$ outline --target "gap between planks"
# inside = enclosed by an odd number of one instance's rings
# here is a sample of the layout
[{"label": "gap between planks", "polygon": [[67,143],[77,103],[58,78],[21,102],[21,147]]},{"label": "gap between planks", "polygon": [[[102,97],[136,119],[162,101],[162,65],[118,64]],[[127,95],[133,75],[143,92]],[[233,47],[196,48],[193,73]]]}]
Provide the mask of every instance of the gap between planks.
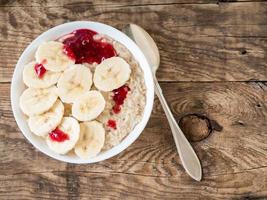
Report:
[{"label": "gap between planks", "polygon": [[[166,81],[162,80],[157,82],[162,83],[178,83],[176,84],[181,83],[201,83],[199,84],[204,83],[202,84],[207,83],[216,83],[214,84],[219,83],[260,83],[267,84],[267,80],[253,80],[237,81],[239,80],[235,81],[229,81],[225,80],[219,81]],[[0,83],[3,84],[10,84],[11,86],[11,81],[1,81],[0,79]]]},{"label": "gap between planks", "polygon": [[[249,0],[236,0],[238,1],[231,0],[227,1],[223,0],[214,0],[216,1],[204,2],[180,2],[152,3],[128,4],[122,5],[118,4],[114,4],[106,3],[108,4],[103,3],[91,4],[92,7],[105,7],[116,8],[133,7],[137,7],[156,6],[162,6],[181,5],[209,5],[232,4],[238,4],[251,3],[255,3],[266,2],[263,0],[257,0],[253,1]],[[56,8],[68,6],[70,7],[73,6],[77,6],[88,5],[91,3],[89,2],[77,2],[77,4],[73,3],[66,4],[60,5],[53,5],[49,6],[43,5],[34,6],[30,5],[0,5],[0,8],[6,8],[10,7],[11,8],[17,7],[18,8],[32,7],[37,7]]]}]

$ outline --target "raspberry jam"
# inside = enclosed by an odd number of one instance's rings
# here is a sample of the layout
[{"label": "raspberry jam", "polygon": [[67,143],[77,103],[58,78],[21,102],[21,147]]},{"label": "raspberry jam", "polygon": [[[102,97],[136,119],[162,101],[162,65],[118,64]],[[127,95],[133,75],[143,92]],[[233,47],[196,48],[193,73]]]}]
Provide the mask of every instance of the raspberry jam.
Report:
[{"label": "raspberry jam", "polygon": [[104,59],[112,57],[117,55],[116,51],[110,43],[104,42],[100,40],[96,40],[92,37],[97,34],[97,32],[87,29],[79,29],[69,34],[72,35],[63,40],[64,46],[64,53],[72,59],[74,59],[76,64],[87,63],[91,64],[95,62],[99,64]]},{"label": "raspberry jam", "polygon": [[113,112],[116,114],[118,114],[121,110],[121,106],[117,104],[115,104],[112,108]]},{"label": "raspberry jam", "polygon": [[130,88],[126,85],[121,86],[120,88],[113,90],[114,96],[113,95],[113,99],[115,103],[115,104],[112,109],[115,114],[119,113],[121,110],[121,105],[123,105],[125,98],[126,100],[127,95],[130,90]]},{"label": "raspberry jam", "polygon": [[115,129],[117,129],[116,125],[116,121],[114,120],[110,120],[112,119],[108,120],[107,125],[109,127]]},{"label": "raspberry jam", "polygon": [[60,142],[64,142],[65,140],[69,140],[69,138],[68,134],[65,133],[61,130],[57,128],[56,129],[50,132],[49,135],[50,139],[53,141]]},{"label": "raspberry jam", "polygon": [[36,73],[38,77],[38,78],[42,78],[46,71],[45,66],[44,68],[43,64],[35,64],[34,68]]}]

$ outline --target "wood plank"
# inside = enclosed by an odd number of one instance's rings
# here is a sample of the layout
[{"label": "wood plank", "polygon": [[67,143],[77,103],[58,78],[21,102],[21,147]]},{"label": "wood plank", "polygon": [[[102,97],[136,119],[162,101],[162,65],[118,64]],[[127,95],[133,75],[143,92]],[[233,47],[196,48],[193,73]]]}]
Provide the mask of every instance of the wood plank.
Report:
[{"label": "wood plank", "polygon": [[177,4],[224,4],[240,2],[261,2],[265,0],[258,0],[254,1],[248,0],[137,0],[133,1],[129,0],[123,0],[119,1],[115,0],[99,0],[89,1],[83,0],[79,1],[75,0],[57,0],[59,1],[47,0],[43,1],[33,0],[29,1],[25,0],[16,0],[18,1],[10,0],[3,0],[1,1],[0,2],[0,6],[11,7],[28,7],[26,6],[35,7],[44,7],[42,6],[50,7],[57,6],[70,5],[89,6],[87,5],[96,6],[141,6],[139,5],[145,6],[156,5]]},{"label": "wood plank", "polygon": [[[265,57],[266,47],[267,19],[264,13],[267,12],[267,2],[258,2],[256,3],[239,3],[218,5],[213,4],[167,5],[120,7],[91,7],[85,10],[83,6],[71,5],[60,7],[31,7],[22,9],[17,7],[0,8],[0,29],[3,30],[0,34],[0,82],[10,82],[14,67],[20,55],[29,43],[42,32],[54,26],[68,21],[79,20],[94,20],[110,24],[118,28],[123,28],[125,24],[131,22],[139,24],[145,28],[155,39],[159,47],[161,56],[161,66],[159,70],[158,75],[160,81],[236,81],[259,80],[263,81],[267,80],[267,74]],[[208,13],[209,20],[207,20],[206,13]],[[153,20],[153,26],[150,25]]]},{"label": "wood plank", "polygon": [[48,0],[43,1],[33,0],[29,1],[25,0],[14,1],[10,0],[3,0],[0,2],[0,6],[4,6],[25,7],[30,6],[39,7],[46,6],[48,7],[70,5],[77,5],[82,6],[86,5],[97,6],[126,6],[147,5],[152,5],[173,4],[182,4],[203,3],[215,3],[219,2],[215,0],[137,0],[133,1],[129,0],[123,0],[119,1],[113,0],[99,0],[89,1],[89,2],[85,0],[80,1],[74,0],[61,0],[54,2],[56,1]]},{"label": "wood plank", "polygon": [[[166,96],[177,121],[183,116],[192,113],[205,115],[211,120],[215,121],[224,128],[221,132],[215,131],[206,139],[200,142],[192,143],[199,157],[202,162],[204,177],[215,176],[221,174],[237,173],[256,168],[267,167],[267,146],[265,142],[267,138],[266,132],[267,128],[266,120],[267,114],[267,85],[262,83],[236,83],[168,83],[162,84],[163,90]],[[188,178],[183,169],[176,151],[170,130],[168,124],[158,100],[156,98],[152,116],[145,130],[137,141],[126,150],[114,158],[97,164],[89,165],[81,165],[73,167],[72,171],[92,172],[101,173],[107,172],[114,173],[123,173],[146,176],[173,177],[187,180]],[[34,149],[19,132],[11,112],[9,96],[9,84],[0,84],[0,135],[2,139],[0,142],[0,174],[5,175],[16,173],[32,173],[58,171],[63,171],[68,167],[64,163],[57,161],[51,159]]]},{"label": "wood plank", "polygon": [[0,175],[1,182],[0,193],[0,198],[5,199],[20,199],[22,195],[26,199],[86,199],[90,198],[97,199],[176,199],[196,200],[203,199],[211,200],[218,199],[265,199],[267,192],[266,182],[267,180],[267,168],[249,170],[237,173],[206,177],[202,182],[194,182],[188,178],[186,179],[181,179],[178,177],[170,177],[166,178],[127,174],[129,173],[106,173],[74,172],[71,170],[79,165],[69,165],[67,171],[41,172],[28,174],[28,173]]}]

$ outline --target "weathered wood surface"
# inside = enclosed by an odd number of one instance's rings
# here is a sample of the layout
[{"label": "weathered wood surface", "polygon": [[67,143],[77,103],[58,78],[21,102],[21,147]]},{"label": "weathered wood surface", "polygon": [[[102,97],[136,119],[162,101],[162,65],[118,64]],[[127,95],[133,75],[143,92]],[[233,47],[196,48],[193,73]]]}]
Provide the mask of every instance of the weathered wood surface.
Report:
[{"label": "weathered wood surface", "polygon": [[[267,2],[233,2],[190,0],[124,1],[102,0],[89,2],[85,1],[64,0],[56,1],[0,1],[0,161],[0,199],[119,199],[267,199],[267,68],[266,64]],[[37,151],[23,136],[17,126],[10,107],[10,83],[13,70],[19,56],[27,45],[42,32],[55,25],[74,20],[95,20],[112,25],[120,29],[128,22],[138,23],[148,30],[159,44],[162,62],[158,75],[165,95],[177,121],[189,114],[205,116],[211,123],[212,132],[206,139],[192,144],[202,162],[203,170],[203,181],[198,183],[190,179],[185,173],[177,154],[168,124],[158,100],[156,98],[151,118],[146,128],[138,140],[126,150],[114,158],[96,164],[86,165],[73,165],[54,160]],[[198,127],[192,126],[191,132],[197,133]]]},{"label": "weathered wood surface", "polygon": [[95,6],[89,3],[87,6],[82,3],[73,3],[61,6],[7,7],[0,7],[0,27],[1,31],[0,36],[0,81],[9,82],[11,78],[14,66],[23,50],[34,38],[44,31],[54,26],[68,21],[81,20],[93,20],[107,23],[116,27],[121,28],[126,24],[130,22],[139,24],[148,30],[156,40],[160,49],[161,57],[161,68],[159,69],[158,76],[160,81],[240,81],[257,80],[262,81],[267,80],[267,75],[265,55],[266,50],[267,16],[267,2],[245,3],[201,4],[182,4],[126,6]]},{"label": "weathered wood surface", "polygon": [[[201,88],[199,83],[166,83],[162,84],[164,92],[177,120],[186,114],[193,113],[202,114],[215,121],[224,128],[221,132],[213,131],[209,137],[201,142],[192,143],[202,163],[204,176],[203,182],[197,183],[192,181],[184,172],[175,148],[170,131],[158,100],[155,103],[152,116],[145,130],[139,139],[125,151],[116,157],[100,163],[91,165],[71,165],[53,160],[34,149],[25,139],[17,128],[10,109],[9,92],[9,83],[0,85],[1,99],[0,137],[1,135],[0,147],[4,148],[0,153],[1,161],[0,165],[2,185],[0,191],[0,196],[9,197],[9,191],[16,191],[15,194],[23,194],[32,198],[37,197],[34,191],[38,191],[38,197],[53,197],[56,191],[63,200],[66,196],[95,197],[102,195],[107,198],[130,195],[134,198],[142,197],[159,199],[164,198],[190,199],[213,198],[223,199],[233,197],[240,197],[249,196],[254,198],[267,196],[267,161],[266,157],[267,153],[266,135],[267,125],[266,121],[267,113],[266,98],[267,86],[262,83],[231,83],[201,83]],[[13,184],[11,190],[9,184]]]},{"label": "weathered wood surface", "polygon": [[103,6],[101,5],[108,6],[106,5],[111,6],[113,5],[118,6],[130,6],[134,5],[136,6],[145,5],[143,6],[150,5],[156,5],[177,4],[220,4],[224,3],[249,2],[263,2],[266,0],[256,0],[252,1],[248,0],[134,0],[136,1],[128,0],[119,0],[121,1],[113,0],[95,0],[91,1],[85,0],[67,0],[69,1],[63,0],[54,1],[52,0],[41,0],[43,1],[35,0],[30,0],[32,1],[24,0],[1,0],[0,2],[0,6],[16,6],[16,7],[20,6],[24,7],[28,6],[32,7],[49,6],[60,6],[71,5],[98,6]]},{"label": "weathered wood surface", "polygon": [[[89,6],[103,6],[101,5],[108,6],[126,6],[155,5],[177,4],[218,4],[226,2],[228,2],[224,0],[134,0],[136,1],[128,0],[123,0],[119,1],[115,0],[96,0],[92,1],[82,0],[79,1],[75,0],[57,0],[59,1],[45,0],[40,1],[38,0],[30,0],[32,1],[24,0],[20,0],[16,1],[12,0],[1,0],[0,2],[0,6],[14,6],[18,7],[20,6],[24,7],[28,6],[32,7],[49,6],[56,6],[77,5],[82,6],[80,5]],[[249,0],[235,0],[231,2],[246,2]],[[264,1],[262,0],[257,0],[257,2]]]}]

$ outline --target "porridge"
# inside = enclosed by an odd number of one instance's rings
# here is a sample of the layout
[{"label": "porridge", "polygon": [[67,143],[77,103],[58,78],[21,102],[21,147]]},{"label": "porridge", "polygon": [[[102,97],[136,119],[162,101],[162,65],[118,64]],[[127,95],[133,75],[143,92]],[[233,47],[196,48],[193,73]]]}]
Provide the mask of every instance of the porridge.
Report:
[{"label": "porridge", "polygon": [[51,150],[59,154],[66,154],[73,150],[78,157],[85,158],[95,157],[99,152],[107,150],[120,143],[134,128],[142,119],[144,109],[146,100],[145,97],[146,91],[142,69],[131,53],[125,46],[109,37],[88,29],[80,29],[63,36],[54,41],[43,42],[38,48],[35,54],[35,60],[25,65],[23,73],[23,81],[28,88],[24,91],[20,98],[20,107],[23,112],[28,118],[28,124],[32,133],[44,139]]}]

